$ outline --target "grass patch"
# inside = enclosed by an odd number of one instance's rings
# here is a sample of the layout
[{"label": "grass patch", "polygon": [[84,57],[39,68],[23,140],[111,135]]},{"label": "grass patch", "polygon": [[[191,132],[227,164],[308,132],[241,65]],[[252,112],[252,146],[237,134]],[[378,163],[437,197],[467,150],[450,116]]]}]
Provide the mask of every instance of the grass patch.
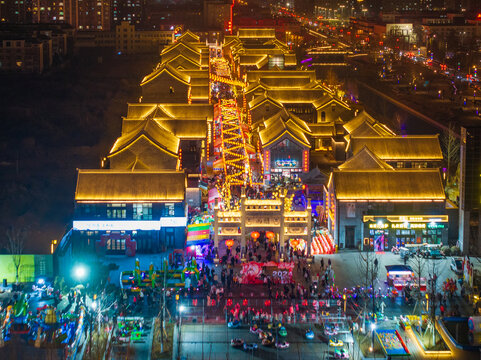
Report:
[{"label": "grass patch", "polygon": [[426,351],[442,351],[449,350],[449,347],[445,343],[443,339],[436,329],[434,329],[434,340],[433,335],[431,331],[425,332],[425,329],[421,329],[421,333],[419,333],[415,327],[413,330],[423,346]]},{"label": "grass patch", "polygon": [[156,318],[154,324],[154,328],[152,348],[152,359],[172,359],[173,341],[173,337],[174,323],[166,322],[165,326],[164,339],[164,344],[163,353],[161,350],[161,323],[159,318]]},{"label": "grass patch", "polygon": [[354,338],[358,345],[364,357],[372,358],[377,357],[386,357],[376,337],[374,339],[374,346],[371,352],[372,339],[372,335],[370,333],[366,334],[359,332],[354,332]]}]

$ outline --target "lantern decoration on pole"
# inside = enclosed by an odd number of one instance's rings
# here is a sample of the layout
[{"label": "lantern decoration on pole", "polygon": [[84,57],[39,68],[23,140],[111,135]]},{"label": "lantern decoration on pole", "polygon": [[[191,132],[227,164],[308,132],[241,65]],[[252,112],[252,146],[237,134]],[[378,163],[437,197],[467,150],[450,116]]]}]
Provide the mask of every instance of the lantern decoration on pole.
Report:
[{"label": "lantern decoration on pole", "polygon": [[266,236],[267,239],[272,240],[275,236],[275,234],[271,231],[267,231],[265,236]]},{"label": "lantern decoration on pole", "polygon": [[297,239],[291,239],[290,242],[291,247],[295,249],[299,244],[299,240]]},{"label": "lantern decoration on pole", "polygon": [[234,240],[233,239],[229,239],[225,241],[225,245],[230,249],[234,244]]},{"label": "lantern decoration on pole", "polygon": [[258,239],[260,235],[259,232],[255,231],[251,233],[251,237],[255,240],[256,240]]}]

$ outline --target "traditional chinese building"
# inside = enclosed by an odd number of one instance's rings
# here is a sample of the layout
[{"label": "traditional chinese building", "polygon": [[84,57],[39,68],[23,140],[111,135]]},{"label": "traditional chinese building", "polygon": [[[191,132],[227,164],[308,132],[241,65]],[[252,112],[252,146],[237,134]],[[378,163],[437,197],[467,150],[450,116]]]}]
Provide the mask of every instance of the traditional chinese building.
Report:
[{"label": "traditional chinese building", "polygon": [[339,248],[371,247],[376,251],[388,251],[393,246],[424,243],[437,244],[448,244],[448,216],[446,215],[444,187],[439,169],[395,169],[364,146],[362,149],[331,173],[327,188],[325,203],[327,214],[328,228]]},{"label": "traditional chinese building", "polygon": [[289,201],[281,191],[277,199],[247,199],[245,193],[242,193],[239,209],[227,211],[221,210],[218,205],[215,206],[214,239],[215,248],[218,250],[223,241],[230,239],[234,240],[235,246],[240,245],[242,250],[243,257],[245,257],[246,247],[247,240],[251,238],[252,232],[259,231],[270,231],[274,233],[274,241],[278,243],[281,259],[285,255],[287,242],[291,240],[303,240],[310,255],[311,243],[311,205],[309,200],[305,211],[292,211]]},{"label": "traditional chinese building", "polygon": [[311,145],[305,134],[310,132],[309,126],[303,120],[283,108],[275,114],[262,122],[255,124],[255,128],[259,130],[259,140],[262,148],[262,152],[264,167],[264,178],[267,183],[273,182],[275,183],[280,182],[283,178],[298,179],[301,174],[309,171],[309,152]]},{"label": "traditional chinese building", "polygon": [[133,256],[137,252],[145,253],[158,252],[168,248],[183,248],[185,240],[186,212],[185,200],[186,180],[184,172],[173,170],[147,170],[139,169],[131,170],[102,169],[98,170],[78,170],[75,198],[75,210],[72,233],[72,251],[76,254],[84,254],[95,253],[99,255],[112,254]]},{"label": "traditional chinese building", "polygon": [[234,70],[240,77],[249,70],[254,69],[271,69],[275,68],[282,69],[295,67],[297,64],[296,55],[289,49],[287,45],[276,38],[275,29],[263,28],[248,28],[244,29],[239,29],[236,36],[225,36],[223,49],[224,55],[230,59]]},{"label": "traditional chinese building", "polygon": [[378,157],[395,168],[440,168],[443,160],[443,156],[438,135],[407,135],[403,136],[387,136],[351,137],[346,150],[348,157],[356,154],[366,147],[374,153]]},{"label": "traditional chinese building", "polygon": [[157,66],[152,73],[144,77],[141,83],[142,93],[141,101],[151,103],[209,103],[209,47],[199,41],[199,37],[189,31],[187,31],[172,44],[163,49],[161,53],[161,61]]}]

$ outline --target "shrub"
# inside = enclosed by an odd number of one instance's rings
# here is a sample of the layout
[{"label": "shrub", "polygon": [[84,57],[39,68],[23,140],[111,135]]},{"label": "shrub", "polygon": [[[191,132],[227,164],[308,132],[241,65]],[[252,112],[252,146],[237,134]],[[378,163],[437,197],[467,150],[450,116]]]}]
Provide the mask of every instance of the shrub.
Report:
[{"label": "shrub", "polygon": [[461,252],[459,248],[460,247],[454,246],[452,246],[450,250],[451,251],[451,255],[453,256],[457,256],[461,254]]},{"label": "shrub", "polygon": [[445,256],[450,256],[451,254],[451,248],[448,246],[442,246],[441,250]]}]

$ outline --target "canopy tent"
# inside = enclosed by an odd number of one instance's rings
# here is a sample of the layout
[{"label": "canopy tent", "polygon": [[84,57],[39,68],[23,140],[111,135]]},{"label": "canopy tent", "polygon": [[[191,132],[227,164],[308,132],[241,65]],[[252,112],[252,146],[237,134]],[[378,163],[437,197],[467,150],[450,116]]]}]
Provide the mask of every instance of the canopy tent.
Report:
[{"label": "canopy tent", "polygon": [[203,224],[196,224],[188,225],[187,240],[187,246],[198,245],[208,243],[210,240],[210,229],[211,223],[205,223]]}]

